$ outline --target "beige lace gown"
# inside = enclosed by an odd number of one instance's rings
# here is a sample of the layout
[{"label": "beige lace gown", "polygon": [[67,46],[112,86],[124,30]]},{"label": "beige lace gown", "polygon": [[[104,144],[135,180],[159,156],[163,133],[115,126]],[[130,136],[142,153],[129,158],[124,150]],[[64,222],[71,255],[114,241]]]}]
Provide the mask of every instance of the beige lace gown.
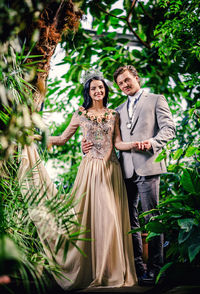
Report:
[{"label": "beige lace gown", "polygon": [[[134,261],[132,241],[131,234],[126,234],[131,230],[130,225],[127,196],[124,182],[122,176],[121,169],[113,147],[114,137],[118,119],[118,115],[115,111],[107,110],[106,116],[95,119],[94,115],[89,116],[84,109],[80,108],[81,109],[75,112],[69,125],[62,135],[57,137],[50,137],[53,144],[62,144],[67,141],[75,132],[80,125],[84,138],[93,142],[93,146],[89,153],[84,156],[79,167],[72,193],[75,192],[75,199],[79,200],[75,208],[80,224],[90,231],[81,237],[91,238],[93,241],[77,241],[77,245],[84,251],[87,257],[83,256],[74,246],[70,246],[67,256],[66,262],[64,264],[62,259],[63,253],[61,249],[56,256],[56,262],[61,265],[63,270],[62,274],[71,280],[63,278],[55,278],[58,284],[65,289],[78,289],[90,287],[131,287],[137,283]],[[121,142],[122,145],[127,143]]]}]

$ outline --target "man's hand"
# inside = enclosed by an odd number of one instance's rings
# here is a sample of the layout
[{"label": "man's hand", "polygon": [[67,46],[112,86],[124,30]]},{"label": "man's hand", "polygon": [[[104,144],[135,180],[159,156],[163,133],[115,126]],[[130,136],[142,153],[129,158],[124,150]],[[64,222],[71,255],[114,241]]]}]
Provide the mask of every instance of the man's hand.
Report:
[{"label": "man's hand", "polygon": [[142,143],[144,147],[144,150],[148,151],[149,150],[152,148],[152,144],[151,144],[150,140],[145,140],[147,141],[143,141]]},{"label": "man's hand", "polygon": [[149,140],[144,140],[146,141],[138,142],[137,141],[137,145],[136,150],[148,151],[149,150],[153,147],[152,146]]},{"label": "man's hand", "polygon": [[86,141],[85,137],[84,139],[83,137],[81,144],[82,152],[85,154],[87,154],[91,149],[93,145],[93,143],[89,141]]}]

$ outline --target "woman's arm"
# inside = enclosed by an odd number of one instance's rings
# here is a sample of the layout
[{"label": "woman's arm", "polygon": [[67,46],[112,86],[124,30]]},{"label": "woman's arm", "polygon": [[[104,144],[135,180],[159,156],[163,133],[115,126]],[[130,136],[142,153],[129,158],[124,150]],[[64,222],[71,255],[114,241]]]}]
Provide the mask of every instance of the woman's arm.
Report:
[{"label": "woman's arm", "polygon": [[48,139],[48,145],[64,145],[74,134],[79,126],[79,121],[78,114],[76,113],[74,113],[69,125],[68,126],[64,132],[59,136],[49,136]]},{"label": "woman's arm", "polygon": [[117,112],[116,116],[114,138],[114,145],[116,149],[124,151],[134,149],[132,148],[137,148],[138,146],[138,142],[123,142],[121,138],[120,130],[119,125],[119,115]]}]

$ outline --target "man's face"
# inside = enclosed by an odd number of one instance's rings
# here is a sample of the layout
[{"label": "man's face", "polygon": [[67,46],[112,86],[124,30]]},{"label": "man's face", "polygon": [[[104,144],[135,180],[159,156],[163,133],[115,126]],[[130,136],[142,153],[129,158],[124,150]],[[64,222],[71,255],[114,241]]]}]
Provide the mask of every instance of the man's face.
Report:
[{"label": "man's face", "polygon": [[117,83],[121,90],[127,95],[132,96],[139,90],[140,90],[139,79],[137,76],[134,76],[127,70],[125,71],[117,77]]}]

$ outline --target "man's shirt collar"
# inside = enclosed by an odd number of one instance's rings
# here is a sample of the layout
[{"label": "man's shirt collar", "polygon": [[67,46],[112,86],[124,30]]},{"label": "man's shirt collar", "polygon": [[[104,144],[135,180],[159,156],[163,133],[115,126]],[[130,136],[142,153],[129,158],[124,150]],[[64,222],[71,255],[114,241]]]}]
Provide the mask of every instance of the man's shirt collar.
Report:
[{"label": "man's shirt collar", "polygon": [[128,96],[128,99],[130,102],[133,98],[135,100],[136,99],[142,94],[143,90],[144,89],[142,89],[138,90],[133,96]]}]

